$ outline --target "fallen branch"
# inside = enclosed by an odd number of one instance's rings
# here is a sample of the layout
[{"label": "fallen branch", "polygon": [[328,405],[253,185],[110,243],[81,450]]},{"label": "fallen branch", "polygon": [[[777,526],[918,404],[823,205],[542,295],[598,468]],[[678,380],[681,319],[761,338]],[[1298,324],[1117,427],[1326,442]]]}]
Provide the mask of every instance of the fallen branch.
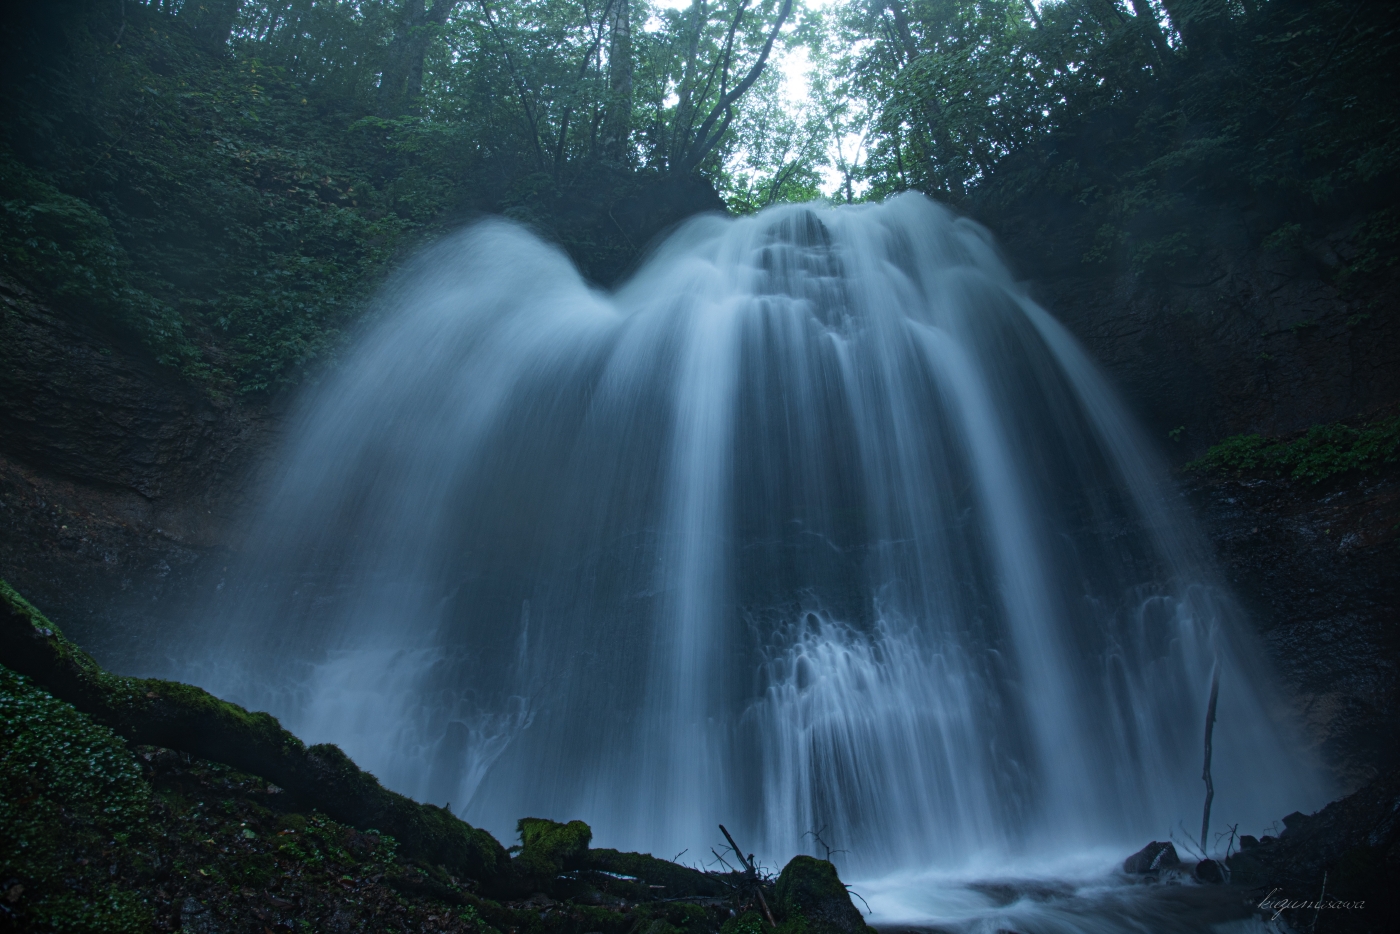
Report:
[{"label": "fallen branch", "polygon": [[772,927],[776,928],[777,924],[762,892],[762,886],[752,854],[745,856],[731,835],[723,825],[718,826],[735,853],[746,868],[746,873],[754,885],[756,895],[766,917]]},{"label": "fallen branch", "polygon": [[1215,722],[1219,687],[1219,669],[1218,662],[1213,672],[1212,684],[1206,716],[1205,729],[1203,778],[1206,785],[1206,793],[1200,838],[1200,847],[1204,854],[1208,843],[1208,828],[1214,792],[1211,771],[1213,726]]}]

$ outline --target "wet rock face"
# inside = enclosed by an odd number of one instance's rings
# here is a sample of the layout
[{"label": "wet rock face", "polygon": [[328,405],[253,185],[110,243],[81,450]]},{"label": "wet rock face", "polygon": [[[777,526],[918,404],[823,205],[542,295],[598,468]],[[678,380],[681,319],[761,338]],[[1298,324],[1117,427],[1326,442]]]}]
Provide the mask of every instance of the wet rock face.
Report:
[{"label": "wet rock face", "polygon": [[1181,462],[1200,455],[1208,446],[1234,433],[1283,434],[1369,412],[1400,400],[1400,324],[1395,273],[1346,286],[1345,268],[1360,255],[1353,241],[1359,219],[1336,218],[1313,241],[1287,249],[1261,249],[1257,232],[1277,225],[1238,205],[1223,204],[1202,212],[1194,235],[1198,258],[1170,272],[1138,273],[1120,263],[1089,264],[1082,260],[1090,244],[1065,235],[1061,217],[1036,215],[988,218],[1017,271],[1032,282],[1032,294],[1076,335],[1156,437],[1166,441]]},{"label": "wet rock face", "polygon": [[1281,478],[1226,480],[1187,475],[1186,492],[1216,550],[1225,577],[1250,611],[1266,652],[1322,758],[1334,769],[1341,788],[1356,788],[1382,770],[1400,765],[1400,469],[1379,475],[1347,475],[1318,485]]},{"label": "wet rock face", "polygon": [[219,934],[220,929],[216,922],[210,909],[194,897],[188,897],[183,902],[180,911],[180,931],[184,934]]},{"label": "wet rock face", "polygon": [[866,934],[870,931],[831,862],[808,856],[797,856],[791,860],[783,870],[776,884],[775,895],[777,912],[788,920],[800,917],[806,919],[806,934]]},{"label": "wet rock face", "polygon": [[[1280,251],[1260,248],[1260,233],[1277,225],[1254,207],[1226,204],[1201,211],[1193,261],[1169,274],[1145,275],[1111,262],[1096,266],[1083,262],[1089,243],[1066,234],[1060,213],[1028,201],[1010,215],[987,205],[986,218],[1033,295],[1079,339],[1170,459],[1179,464],[1200,456],[1211,445],[1237,433],[1285,434],[1383,409],[1400,401],[1400,270],[1349,283],[1345,268],[1357,259],[1357,218],[1333,217],[1311,241]],[[1355,788],[1400,758],[1400,479],[1394,470],[1388,476],[1346,477],[1316,486],[1284,479],[1231,481],[1186,476],[1187,493],[1220,559],[1226,577],[1249,607],[1268,654],[1322,758],[1335,769],[1340,788]]]},{"label": "wet rock face", "polygon": [[0,452],[46,472],[113,489],[132,491],[149,500],[175,493],[223,463],[236,443],[237,429],[227,424],[230,412],[218,408],[174,368],[161,365],[140,345],[84,315],[60,312],[39,303],[28,292],[6,280],[0,282]]}]

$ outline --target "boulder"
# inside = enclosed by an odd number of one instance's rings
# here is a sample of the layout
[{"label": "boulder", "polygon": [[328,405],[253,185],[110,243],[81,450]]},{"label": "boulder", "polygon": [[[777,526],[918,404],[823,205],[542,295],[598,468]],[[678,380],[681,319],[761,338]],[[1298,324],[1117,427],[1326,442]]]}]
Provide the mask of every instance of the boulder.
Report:
[{"label": "boulder", "polygon": [[1224,869],[1220,863],[1212,859],[1207,858],[1198,863],[1193,872],[1193,878],[1198,882],[1205,884],[1224,884],[1227,880]]},{"label": "boulder", "polygon": [[790,861],[779,876],[775,889],[776,910],[786,925],[800,918],[805,920],[805,934],[868,934],[871,930],[865,923],[861,913],[854,905],[832,862],[808,856],[797,856]]},{"label": "boulder", "polygon": [[584,821],[574,820],[566,824],[542,818],[523,818],[516,824],[523,848],[513,861],[517,869],[527,876],[548,880],[565,871],[581,867],[587,859],[592,830]]},{"label": "boulder", "polygon": [[1285,830],[1279,836],[1291,834],[1295,834],[1311,820],[1311,816],[1296,811],[1282,818]]},{"label": "boulder", "polygon": [[1179,866],[1181,862],[1172,842],[1153,841],[1136,853],[1126,859],[1123,865],[1124,873],[1153,873]]}]

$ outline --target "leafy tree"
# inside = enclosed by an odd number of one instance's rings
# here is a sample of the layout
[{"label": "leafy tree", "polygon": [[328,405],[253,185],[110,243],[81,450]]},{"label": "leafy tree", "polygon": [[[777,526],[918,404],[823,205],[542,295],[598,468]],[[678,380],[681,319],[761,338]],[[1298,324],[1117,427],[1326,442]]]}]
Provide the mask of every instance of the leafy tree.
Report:
[{"label": "leafy tree", "polygon": [[1400,75],[1400,6],[1338,0],[1088,0],[852,0],[837,10],[828,72],[833,83],[871,115],[867,157],[861,169],[871,198],[907,188],[928,192],[991,220],[1032,209],[1059,218],[1058,249],[1078,251],[1061,261],[1113,263],[1146,275],[1170,274],[1196,259],[1205,214],[1220,204],[1250,205],[1258,243],[1271,242],[1332,215],[1360,210],[1367,216],[1359,228],[1372,243],[1397,241],[1392,205],[1400,156],[1400,124],[1388,90]]},{"label": "leafy tree", "polygon": [[[0,67],[7,93],[0,102],[0,242],[8,272],[48,300],[110,321],[142,338],[156,356],[218,393],[268,393],[296,383],[332,357],[388,268],[424,239],[479,212],[503,213],[530,224],[569,248],[587,275],[609,282],[628,267],[651,234],[686,211],[721,206],[714,189],[763,184],[767,199],[805,196],[813,190],[811,172],[792,163],[820,153],[811,135],[767,138],[784,127],[769,60],[793,11],[792,0],[699,0],[681,11],[640,0],[129,0],[57,0],[0,13]],[[730,163],[748,166],[739,182]]]}]

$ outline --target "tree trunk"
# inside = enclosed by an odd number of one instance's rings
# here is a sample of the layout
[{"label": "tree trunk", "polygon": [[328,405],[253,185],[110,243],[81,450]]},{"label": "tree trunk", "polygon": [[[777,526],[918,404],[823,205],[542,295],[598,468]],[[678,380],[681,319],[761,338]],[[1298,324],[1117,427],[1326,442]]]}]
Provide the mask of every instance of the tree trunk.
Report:
[{"label": "tree trunk", "polygon": [[457,5],[458,0],[435,0],[432,9],[425,9],[425,0],[404,0],[391,44],[387,51],[378,94],[378,114],[383,117],[401,116],[415,109],[422,92],[423,66],[428,45],[435,33],[434,27],[442,26],[451,12]]},{"label": "tree trunk", "polygon": [[[722,64],[721,97],[686,145],[683,157],[671,166],[671,171],[683,175],[695,170],[722,139],[734,117],[734,105],[753,85],[765,69],[773,45],[781,29],[792,11],[793,0],[784,0],[776,19],[761,48],[757,59],[744,77],[731,89],[726,90],[729,63],[727,57]],[[729,40],[733,38],[744,12],[741,5],[731,26]],[[730,48],[727,40],[725,50],[726,57]]]},{"label": "tree trunk", "polygon": [[629,0],[614,0],[610,32],[608,105],[604,123],[603,148],[605,157],[620,162],[628,162],[633,101],[633,68]]},{"label": "tree trunk", "polygon": [[[917,117],[923,124],[922,129],[930,144],[930,169],[937,165],[936,156],[948,160],[943,166],[949,191],[961,196],[965,193],[965,176],[952,157],[957,149],[947,128],[944,124],[941,104],[935,94],[919,97],[917,107]],[[905,66],[913,63],[920,54],[910,29],[906,10],[901,0],[886,0],[886,6],[890,12],[905,55]]]},{"label": "tree trunk", "polygon": [[689,140],[695,121],[695,103],[693,99],[697,80],[699,38],[708,19],[705,10],[705,0],[692,0],[690,34],[688,38],[687,54],[678,93],[678,103],[672,128],[668,164],[674,164],[683,158],[685,146]]},{"label": "tree trunk", "polygon": [[190,18],[192,30],[201,44],[211,51],[218,52],[225,47],[229,39],[241,5],[240,0],[199,0],[186,4],[181,10],[181,16]]},{"label": "tree trunk", "polygon": [[1154,10],[1148,0],[1131,0],[1137,24],[1154,49],[1163,67],[1168,67],[1171,60],[1171,50],[1161,29]]},{"label": "tree trunk", "polygon": [[1163,7],[1166,11],[1169,19],[1179,34],[1187,51],[1196,56],[1208,55],[1215,51],[1220,27],[1228,20],[1222,0],[1163,0]]}]

